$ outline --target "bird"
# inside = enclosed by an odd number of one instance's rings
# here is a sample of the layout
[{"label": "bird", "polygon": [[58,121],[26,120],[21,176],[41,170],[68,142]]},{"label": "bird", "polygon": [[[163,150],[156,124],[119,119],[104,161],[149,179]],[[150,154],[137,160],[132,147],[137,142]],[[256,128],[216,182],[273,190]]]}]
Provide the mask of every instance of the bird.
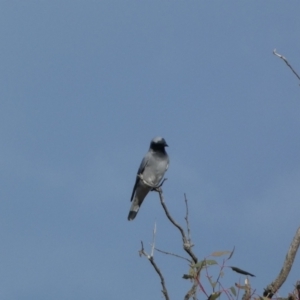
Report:
[{"label": "bird", "polygon": [[169,157],[165,149],[168,145],[163,137],[156,137],[151,140],[150,147],[148,151],[144,157],[139,167],[135,183],[133,189],[131,199],[132,204],[128,216],[129,221],[133,220],[136,216],[138,212],[143,201],[147,195],[153,188],[157,187],[162,180],[166,171],[167,171],[169,164]]}]

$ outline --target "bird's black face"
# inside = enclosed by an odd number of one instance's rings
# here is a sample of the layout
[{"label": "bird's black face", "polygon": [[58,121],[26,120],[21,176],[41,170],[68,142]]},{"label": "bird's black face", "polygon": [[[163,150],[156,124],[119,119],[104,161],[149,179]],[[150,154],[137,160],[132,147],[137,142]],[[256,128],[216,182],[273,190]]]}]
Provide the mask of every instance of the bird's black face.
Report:
[{"label": "bird's black face", "polygon": [[158,143],[159,144],[165,147],[168,147],[168,145],[163,137]]},{"label": "bird's black face", "polygon": [[165,147],[168,147],[168,145],[165,140],[166,139],[158,137],[156,138],[155,138],[151,141],[150,148],[154,150],[164,150]]}]

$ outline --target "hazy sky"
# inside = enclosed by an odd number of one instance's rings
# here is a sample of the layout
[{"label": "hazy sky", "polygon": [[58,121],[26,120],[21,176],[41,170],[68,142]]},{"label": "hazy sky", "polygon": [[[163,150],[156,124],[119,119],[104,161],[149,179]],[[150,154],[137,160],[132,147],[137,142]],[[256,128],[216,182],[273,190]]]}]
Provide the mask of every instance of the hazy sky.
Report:
[{"label": "hazy sky", "polygon": [[[133,223],[127,221],[131,194],[137,169],[154,136],[163,136],[169,145],[170,166],[166,175],[168,179],[163,188],[166,202],[175,219],[184,226],[185,207],[183,193],[188,195],[194,253],[201,259],[215,251],[237,249],[228,265],[239,267],[257,275],[250,281],[259,294],[278,275],[291,240],[300,224],[300,117],[299,81],[283,62],[272,54],[273,49],[286,56],[291,64],[300,72],[300,32],[300,1],[62,1],[2,1],[0,5],[0,83],[0,178],[0,298],[8,300],[93,299],[162,299],[160,281],[147,259],[138,257],[141,239],[149,252],[155,220],[157,224],[156,247],[183,255],[180,233],[166,220],[156,193],[150,193]],[[165,278],[172,299],[181,299],[192,284],[180,278],[189,268],[185,261],[155,253],[155,258]],[[300,260],[298,255],[291,273],[280,295],[286,297],[299,277]],[[224,287],[229,287],[245,277],[225,268]],[[211,291],[203,274],[202,283]],[[206,299],[202,293],[198,299]]]}]

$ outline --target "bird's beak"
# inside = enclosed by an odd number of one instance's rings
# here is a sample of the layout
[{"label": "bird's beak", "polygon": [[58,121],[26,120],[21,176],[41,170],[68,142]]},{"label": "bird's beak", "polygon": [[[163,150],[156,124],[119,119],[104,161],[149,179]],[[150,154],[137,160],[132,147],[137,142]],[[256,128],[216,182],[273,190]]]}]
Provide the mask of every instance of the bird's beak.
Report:
[{"label": "bird's beak", "polygon": [[165,143],[164,147],[165,145],[165,147],[169,147],[167,143]]}]

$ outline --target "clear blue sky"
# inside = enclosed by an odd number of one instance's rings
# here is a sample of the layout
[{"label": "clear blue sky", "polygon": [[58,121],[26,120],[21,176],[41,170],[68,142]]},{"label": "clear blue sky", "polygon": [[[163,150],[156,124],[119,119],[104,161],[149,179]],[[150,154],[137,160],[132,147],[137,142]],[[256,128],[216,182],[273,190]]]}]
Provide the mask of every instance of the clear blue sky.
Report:
[{"label": "clear blue sky", "polygon": [[[185,208],[183,198],[185,192],[189,200],[194,252],[202,259],[213,251],[237,249],[230,263],[257,275],[251,282],[260,294],[278,273],[293,236],[300,223],[300,141],[299,137],[300,117],[299,82],[283,62],[272,54],[273,48],[286,57],[300,73],[299,15],[300,1],[50,1],[2,1],[0,5],[0,82],[0,179],[0,298],[32,300],[69,299],[161,299],[160,282],[147,260],[138,256],[141,239],[149,249],[155,219],[157,223],[157,248],[183,254],[179,233],[166,221],[156,193],[150,193],[133,223],[127,221],[131,193],[137,169],[154,136],[163,136],[169,145],[170,165],[164,190],[167,205],[177,221],[184,225]],[[185,262],[156,253],[155,257],[164,275],[172,299],[181,299],[191,284],[180,277],[189,270]],[[299,256],[280,296],[286,296],[299,276],[300,261]],[[244,278],[227,269],[223,284],[227,287]]]}]

